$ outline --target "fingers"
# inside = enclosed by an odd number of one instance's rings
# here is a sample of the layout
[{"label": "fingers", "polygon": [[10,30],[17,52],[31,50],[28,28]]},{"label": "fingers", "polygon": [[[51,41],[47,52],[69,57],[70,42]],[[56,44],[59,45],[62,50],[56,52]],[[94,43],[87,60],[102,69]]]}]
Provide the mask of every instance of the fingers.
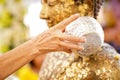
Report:
[{"label": "fingers", "polygon": [[81,50],[85,49],[81,46],[76,44],[71,43],[70,41],[69,45],[67,41],[67,43],[62,41],[58,43],[60,44],[58,45],[65,47],[69,49]]},{"label": "fingers", "polygon": [[62,35],[58,35],[61,40],[65,40],[74,42],[78,43],[79,42],[86,42],[86,38],[84,37],[80,37],[82,38],[74,36],[65,34],[60,34]]},{"label": "fingers", "polygon": [[63,31],[68,24],[69,24],[78,18],[79,18],[80,15],[79,14],[75,14],[66,19],[54,26],[55,29],[59,29]]}]

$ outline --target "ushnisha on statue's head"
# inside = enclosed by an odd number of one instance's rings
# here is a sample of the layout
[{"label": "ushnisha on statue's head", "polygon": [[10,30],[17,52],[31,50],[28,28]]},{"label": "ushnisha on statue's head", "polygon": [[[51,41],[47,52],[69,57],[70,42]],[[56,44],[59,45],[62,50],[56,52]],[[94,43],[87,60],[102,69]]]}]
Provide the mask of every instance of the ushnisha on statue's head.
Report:
[{"label": "ushnisha on statue's head", "polygon": [[96,18],[97,18],[98,13],[103,2],[103,0],[41,0],[42,5],[42,9],[40,14],[40,18],[44,19],[46,20],[49,27],[51,27],[58,23],[64,19],[72,15],[72,14],[79,13],[81,17],[82,16],[90,16]]}]

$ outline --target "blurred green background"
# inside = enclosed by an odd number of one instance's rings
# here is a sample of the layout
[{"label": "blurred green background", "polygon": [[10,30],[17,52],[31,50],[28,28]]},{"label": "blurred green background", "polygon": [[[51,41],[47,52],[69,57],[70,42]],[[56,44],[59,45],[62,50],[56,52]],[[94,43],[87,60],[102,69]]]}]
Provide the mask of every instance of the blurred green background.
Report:
[{"label": "blurred green background", "polygon": [[27,40],[28,29],[23,23],[23,18],[26,11],[26,9],[23,5],[23,2],[20,0],[0,0],[0,53],[4,54],[6,52],[11,49],[12,49],[17,46],[21,44],[22,43]]}]

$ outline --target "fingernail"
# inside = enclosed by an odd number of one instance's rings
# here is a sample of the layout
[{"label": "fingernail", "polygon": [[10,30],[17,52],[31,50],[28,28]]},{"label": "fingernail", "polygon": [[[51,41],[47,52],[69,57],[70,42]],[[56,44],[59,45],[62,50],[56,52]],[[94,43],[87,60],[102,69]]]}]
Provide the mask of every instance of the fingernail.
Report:
[{"label": "fingernail", "polygon": [[84,37],[82,37],[84,43],[85,42],[88,40]]},{"label": "fingernail", "polygon": [[83,46],[79,46],[80,51],[81,50],[84,50],[84,47]]},{"label": "fingernail", "polygon": [[78,13],[74,14],[77,16],[80,16],[80,14]]},{"label": "fingernail", "polygon": [[88,41],[86,39],[85,37],[81,37],[80,39],[80,43],[77,44],[80,44]]}]

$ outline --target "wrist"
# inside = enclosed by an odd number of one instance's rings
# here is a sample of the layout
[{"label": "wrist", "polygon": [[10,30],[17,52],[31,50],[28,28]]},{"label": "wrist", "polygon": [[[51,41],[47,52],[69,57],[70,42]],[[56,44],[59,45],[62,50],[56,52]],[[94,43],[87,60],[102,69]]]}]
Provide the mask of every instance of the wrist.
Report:
[{"label": "wrist", "polygon": [[48,53],[47,52],[47,50],[43,49],[41,45],[43,44],[40,44],[40,43],[37,38],[33,38],[35,39],[30,40],[30,44],[34,47],[31,48],[34,48],[34,53],[32,54],[41,55]]},{"label": "wrist", "polygon": [[28,47],[29,50],[28,50],[30,54],[36,57],[37,56],[41,54],[39,50],[35,44],[33,40],[28,40],[30,41],[26,42],[27,46],[25,47]]}]

